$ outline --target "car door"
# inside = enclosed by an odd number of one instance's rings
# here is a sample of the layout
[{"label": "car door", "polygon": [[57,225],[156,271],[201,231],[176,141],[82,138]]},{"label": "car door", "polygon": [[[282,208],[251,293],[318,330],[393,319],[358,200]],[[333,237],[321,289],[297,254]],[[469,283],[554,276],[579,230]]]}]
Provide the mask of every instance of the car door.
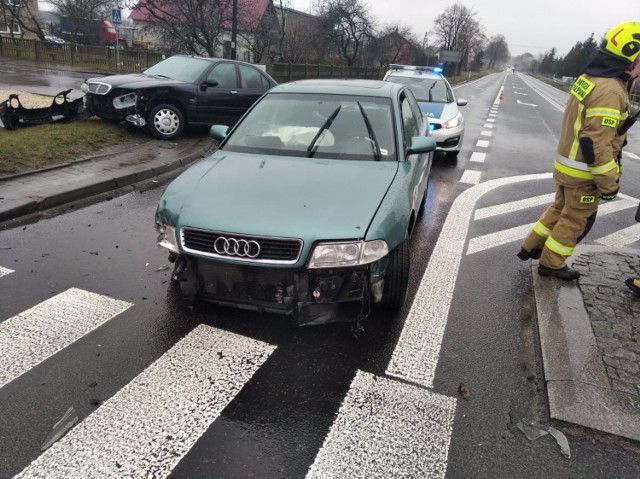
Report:
[{"label": "car door", "polygon": [[238,106],[243,109],[236,121],[271,87],[269,80],[262,73],[259,69],[248,65],[238,64],[238,68],[240,83],[237,95]]},{"label": "car door", "polygon": [[220,62],[215,64],[205,77],[201,83],[198,90],[197,109],[197,122],[207,124],[217,124],[234,125],[241,113],[242,109],[238,101],[238,79],[236,65],[230,62]]},{"label": "car door", "polygon": [[[401,94],[400,99],[403,133],[403,138],[405,145],[405,150],[411,142],[411,138],[415,136],[424,136],[427,130],[427,126],[417,102],[411,90],[406,87]],[[432,154],[411,155],[407,159],[405,167],[408,168],[412,186],[411,199],[414,209],[417,211],[420,206],[428,181],[431,164]]]}]

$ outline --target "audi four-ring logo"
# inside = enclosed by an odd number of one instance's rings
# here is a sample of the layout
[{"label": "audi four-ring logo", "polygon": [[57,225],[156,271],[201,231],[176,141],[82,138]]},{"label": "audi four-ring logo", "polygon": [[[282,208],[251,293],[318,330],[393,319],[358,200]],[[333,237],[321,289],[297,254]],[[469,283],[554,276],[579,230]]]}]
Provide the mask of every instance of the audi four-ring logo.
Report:
[{"label": "audi four-ring logo", "polygon": [[224,255],[251,258],[255,258],[260,254],[261,248],[258,242],[253,240],[237,239],[232,238],[218,237],[214,243],[214,249],[217,254]]}]

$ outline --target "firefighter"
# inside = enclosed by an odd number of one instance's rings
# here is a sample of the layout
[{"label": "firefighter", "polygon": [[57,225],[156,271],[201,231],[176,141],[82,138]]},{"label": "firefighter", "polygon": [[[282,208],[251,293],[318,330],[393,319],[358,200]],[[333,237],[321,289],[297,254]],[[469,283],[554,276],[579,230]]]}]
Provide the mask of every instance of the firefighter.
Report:
[{"label": "firefighter", "polygon": [[564,280],[575,280],[581,275],[578,271],[567,266],[565,261],[574,251],[576,244],[584,238],[594,223],[599,201],[615,199],[619,189],[620,157],[626,134],[618,134],[618,130],[629,116],[629,91],[633,75],[638,76],[640,57],[640,22],[628,22],[619,25],[608,32],[594,58],[572,86],[562,123],[553,176],[556,186],[556,199],[543,214],[525,239],[517,256],[522,260],[539,259],[538,273],[542,276],[555,277]]}]

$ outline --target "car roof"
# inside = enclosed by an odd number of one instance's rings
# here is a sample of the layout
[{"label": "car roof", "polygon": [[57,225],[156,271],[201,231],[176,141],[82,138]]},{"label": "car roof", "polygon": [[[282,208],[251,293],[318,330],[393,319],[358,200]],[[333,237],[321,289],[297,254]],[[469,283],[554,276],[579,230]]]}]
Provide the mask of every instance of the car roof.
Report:
[{"label": "car roof", "polygon": [[302,80],[281,84],[271,89],[269,93],[307,93],[336,94],[362,96],[384,97],[388,98],[394,96],[396,92],[403,88],[403,85],[377,80],[349,79],[312,79],[308,80]]},{"label": "car roof", "polygon": [[177,57],[190,58],[208,61],[212,63],[219,62],[230,62],[240,64],[244,64],[252,66],[257,68],[256,66],[250,63],[238,60],[234,60],[222,58],[214,57],[207,57],[191,55],[177,54],[179,55],[173,55],[167,58]]},{"label": "car roof", "polygon": [[443,80],[444,76],[438,67],[427,67],[415,65],[394,65],[392,64],[385,74],[385,78],[389,76],[389,75],[405,77],[414,77],[434,78],[439,80]]}]

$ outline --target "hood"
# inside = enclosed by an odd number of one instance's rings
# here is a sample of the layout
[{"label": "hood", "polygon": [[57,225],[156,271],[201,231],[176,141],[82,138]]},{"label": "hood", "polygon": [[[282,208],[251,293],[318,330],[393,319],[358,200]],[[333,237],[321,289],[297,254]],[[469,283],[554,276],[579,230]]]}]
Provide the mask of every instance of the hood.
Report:
[{"label": "hood", "polygon": [[187,170],[168,186],[159,203],[157,218],[180,227],[189,226],[204,229],[243,234],[301,238],[307,247],[316,240],[351,239],[363,238],[372,219],[395,176],[398,168],[398,162],[375,162],[332,160],[255,155],[218,151]]},{"label": "hood", "polygon": [[455,102],[449,103],[418,102],[419,107],[425,117],[426,117],[431,121],[436,120],[440,120],[443,122],[450,120],[457,114],[458,110],[457,104]]},{"label": "hood", "polygon": [[584,72],[592,76],[612,78],[619,78],[627,82],[630,77],[629,73],[626,72],[632,63],[622,58],[610,54],[599,49],[594,57],[590,62],[585,69]]},{"label": "hood", "polygon": [[104,77],[92,78],[88,79],[86,83],[99,82],[109,84],[116,88],[126,88],[133,89],[146,88],[160,86],[165,86],[173,84],[185,84],[185,82],[162,77],[151,76],[143,74],[129,74],[125,75],[116,75]]}]

